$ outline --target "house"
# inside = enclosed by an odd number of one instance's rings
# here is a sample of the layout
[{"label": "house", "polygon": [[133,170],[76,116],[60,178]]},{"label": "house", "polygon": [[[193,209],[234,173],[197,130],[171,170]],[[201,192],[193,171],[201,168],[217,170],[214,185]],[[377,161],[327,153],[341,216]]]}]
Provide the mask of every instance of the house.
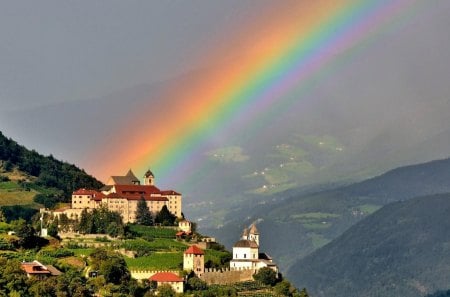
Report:
[{"label": "house", "polygon": [[26,273],[28,278],[34,278],[39,279],[41,280],[51,276],[57,276],[62,274],[62,272],[58,270],[58,269],[51,265],[44,265],[35,259],[33,262],[23,262],[21,263],[21,267]]},{"label": "house", "polygon": [[259,248],[260,250],[259,231],[253,223],[249,229],[245,228],[241,236],[241,239],[233,245],[233,258],[230,262],[230,269],[254,269],[258,270],[264,267],[268,267],[272,269],[278,273],[278,268],[270,256],[264,253],[260,253]]},{"label": "house", "polygon": [[188,234],[191,233],[192,229],[192,223],[189,221],[185,219],[183,219],[178,222],[178,226],[179,230],[184,232]]},{"label": "house", "polygon": [[184,253],[183,258],[183,270],[189,271],[193,271],[197,276],[203,274],[204,272],[204,262],[205,264],[204,258],[205,256],[204,251],[195,245],[191,245]]},{"label": "house", "polygon": [[184,291],[184,280],[177,275],[173,273],[169,272],[159,272],[150,277],[149,280],[157,283],[157,287],[158,287],[165,284],[170,285],[176,293],[183,293]]}]

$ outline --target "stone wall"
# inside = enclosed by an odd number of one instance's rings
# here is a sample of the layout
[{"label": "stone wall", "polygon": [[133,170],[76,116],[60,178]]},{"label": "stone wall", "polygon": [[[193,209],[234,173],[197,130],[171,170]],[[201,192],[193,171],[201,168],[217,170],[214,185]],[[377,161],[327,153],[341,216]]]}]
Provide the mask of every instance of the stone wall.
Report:
[{"label": "stone wall", "polygon": [[253,276],[257,271],[256,269],[240,268],[241,269],[233,268],[219,269],[205,268],[205,272],[198,276],[208,284],[218,284],[222,285],[231,284],[238,282],[248,281],[253,280]]}]

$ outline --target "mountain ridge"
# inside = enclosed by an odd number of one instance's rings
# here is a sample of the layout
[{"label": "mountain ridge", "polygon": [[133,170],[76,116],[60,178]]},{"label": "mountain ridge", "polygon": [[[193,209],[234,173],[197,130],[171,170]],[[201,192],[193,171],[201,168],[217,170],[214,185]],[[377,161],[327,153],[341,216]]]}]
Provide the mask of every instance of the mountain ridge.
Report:
[{"label": "mountain ridge", "polygon": [[394,202],[385,206],[376,212],[351,227],[336,239],[295,264],[289,269],[287,276],[297,285],[301,284],[308,287],[312,295],[320,297],[325,296],[349,297],[364,296],[421,296],[440,290],[448,289],[450,280],[450,236],[448,232],[450,225],[448,218],[450,211],[450,194],[439,194],[430,196],[423,196],[404,201]]}]

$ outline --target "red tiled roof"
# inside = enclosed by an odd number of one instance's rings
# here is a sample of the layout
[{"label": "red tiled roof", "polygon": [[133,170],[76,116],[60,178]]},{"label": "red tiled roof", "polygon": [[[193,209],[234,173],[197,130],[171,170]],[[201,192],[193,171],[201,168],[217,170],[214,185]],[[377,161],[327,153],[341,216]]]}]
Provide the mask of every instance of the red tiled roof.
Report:
[{"label": "red tiled roof", "polygon": [[160,194],[161,192],[157,187],[150,185],[115,185],[114,187],[116,193],[123,194],[128,192],[132,192],[142,194]]},{"label": "red tiled roof", "polygon": [[180,231],[176,233],[176,236],[181,236],[185,234],[185,232],[184,231]]},{"label": "red tiled roof", "polygon": [[168,201],[167,197],[161,196],[156,196],[141,194],[123,194],[115,193],[111,193],[107,195],[106,198],[120,198],[130,200],[140,200],[143,196],[146,201]]},{"label": "red tiled roof", "polygon": [[171,190],[165,190],[160,192],[162,193],[160,194],[165,195],[176,195],[181,196],[181,194],[175,191]]},{"label": "red tiled roof", "polygon": [[184,253],[184,254],[188,254],[203,255],[204,253],[204,251],[195,245],[193,245],[189,247]]},{"label": "red tiled roof", "polygon": [[102,193],[95,190],[85,189],[79,189],[72,193],[72,195],[90,195],[96,200],[102,200],[100,199],[106,196]]},{"label": "red tiled roof", "polygon": [[183,279],[176,275],[176,274],[168,272],[161,272],[155,274],[149,278],[150,281],[163,282],[183,282]]},{"label": "red tiled roof", "polygon": [[51,274],[51,272],[46,269],[47,268],[43,266],[36,262],[24,262],[20,264],[22,268],[27,274]]}]

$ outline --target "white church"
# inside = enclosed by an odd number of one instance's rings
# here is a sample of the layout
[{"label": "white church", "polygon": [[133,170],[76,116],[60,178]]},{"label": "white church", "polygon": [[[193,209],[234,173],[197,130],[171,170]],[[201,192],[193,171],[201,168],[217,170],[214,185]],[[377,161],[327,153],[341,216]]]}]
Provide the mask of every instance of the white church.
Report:
[{"label": "white church", "polygon": [[230,269],[254,269],[258,270],[264,267],[268,267],[272,269],[278,273],[278,269],[277,265],[273,262],[271,257],[265,253],[260,253],[259,249],[260,243],[259,236],[260,236],[259,232],[254,222],[249,229],[245,228],[242,235],[240,240],[235,243],[233,247],[233,258],[230,262]]}]

